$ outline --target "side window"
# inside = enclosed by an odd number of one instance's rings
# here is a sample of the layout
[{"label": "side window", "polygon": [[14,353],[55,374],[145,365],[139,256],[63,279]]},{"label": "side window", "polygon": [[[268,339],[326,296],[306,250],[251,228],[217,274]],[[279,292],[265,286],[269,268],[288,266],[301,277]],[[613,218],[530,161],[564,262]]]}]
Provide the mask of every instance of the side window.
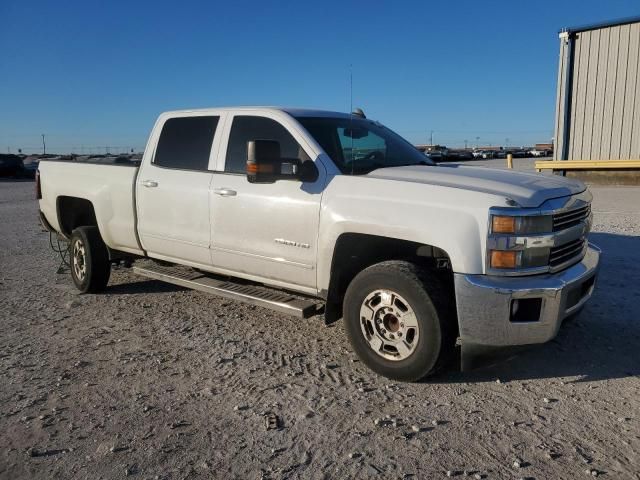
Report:
[{"label": "side window", "polygon": [[207,170],[213,140],[219,117],[215,116],[196,116],[194,117],[182,117],[169,119],[163,125],[153,163],[162,167],[193,170]]},{"label": "side window", "polygon": [[253,140],[277,140],[280,144],[282,158],[290,159],[297,158],[303,161],[309,159],[304,151],[290,133],[279,123],[266,117],[248,116],[235,116],[233,122],[229,138],[225,164],[225,173],[245,173],[247,156],[247,142]]}]

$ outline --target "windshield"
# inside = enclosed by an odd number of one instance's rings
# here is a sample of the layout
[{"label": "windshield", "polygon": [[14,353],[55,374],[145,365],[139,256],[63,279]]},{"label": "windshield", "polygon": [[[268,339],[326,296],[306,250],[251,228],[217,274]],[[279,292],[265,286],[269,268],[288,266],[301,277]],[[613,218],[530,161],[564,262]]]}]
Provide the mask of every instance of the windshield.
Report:
[{"label": "windshield", "polygon": [[334,162],[343,174],[359,175],[368,173],[376,169],[381,168],[414,165],[436,165],[433,161],[426,157],[412,145],[401,137],[377,122],[357,117],[347,118],[313,117],[302,117],[296,117]]}]

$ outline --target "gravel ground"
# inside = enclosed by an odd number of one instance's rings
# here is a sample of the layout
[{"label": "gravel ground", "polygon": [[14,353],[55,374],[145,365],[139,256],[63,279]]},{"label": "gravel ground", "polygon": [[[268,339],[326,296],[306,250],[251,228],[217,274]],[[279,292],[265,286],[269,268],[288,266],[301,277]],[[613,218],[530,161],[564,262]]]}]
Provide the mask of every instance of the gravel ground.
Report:
[{"label": "gravel ground", "polygon": [[[0,427],[0,478],[108,479],[129,476],[148,479],[226,478],[444,478],[450,476],[477,478],[586,478],[593,474],[614,479],[640,479],[640,323],[640,188],[594,188],[595,231],[591,238],[605,249],[597,291],[580,317],[564,325],[557,339],[493,366],[463,374],[452,370],[419,385],[393,383],[370,372],[351,353],[341,321],[327,328],[319,319],[301,320],[136,277],[126,270],[115,270],[106,294],[77,295],[68,274],[55,274],[59,262],[48,246],[48,237],[37,224],[32,182],[0,182]],[[275,415],[277,428],[267,429],[269,414]]]}]

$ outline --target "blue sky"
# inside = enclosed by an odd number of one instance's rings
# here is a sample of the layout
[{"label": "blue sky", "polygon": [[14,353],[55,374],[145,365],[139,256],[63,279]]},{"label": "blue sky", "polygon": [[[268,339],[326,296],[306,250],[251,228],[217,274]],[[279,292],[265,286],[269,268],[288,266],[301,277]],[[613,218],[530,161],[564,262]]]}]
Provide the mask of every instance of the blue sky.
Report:
[{"label": "blue sky", "polygon": [[349,107],[349,71],[352,64],[354,106],[362,107],[370,118],[378,119],[413,142],[426,142],[432,129],[434,142],[449,145],[475,144],[477,136],[481,143],[521,145],[548,140],[552,136],[560,28],[640,14],[638,0],[450,1],[324,1],[318,2],[108,1],[60,1],[0,0],[0,151],[23,149],[27,153],[41,148],[41,134],[45,132],[49,151],[88,151],[109,145],[142,149],[156,116],[162,111],[180,108],[251,104],[298,106],[347,111]]}]

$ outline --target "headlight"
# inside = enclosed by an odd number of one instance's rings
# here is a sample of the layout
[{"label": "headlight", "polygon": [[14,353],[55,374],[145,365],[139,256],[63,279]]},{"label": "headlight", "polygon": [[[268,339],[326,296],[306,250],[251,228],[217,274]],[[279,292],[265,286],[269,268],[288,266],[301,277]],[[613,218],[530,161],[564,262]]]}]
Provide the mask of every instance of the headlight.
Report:
[{"label": "headlight", "polygon": [[550,249],[548,244],[538,240],[553,232],[553,215],[506,215],[501,212],[490,216],[490,230],[488,246],[488,268],[499,271],[508,271],[529,270],[546,267],[549,261]]},{"label": "headlight", "polygon": [[516,216],[492,215],[491,228],[491,233],[496,234],[527,234],[550,233],[553,229],[553,218],[551,215],[539,216]]},{"label": "headlight", "polygon": [[502,269],[513,269],[517,268],[518,264],[518,257],[521,252],[504,250],[490,250],[490,264],[491,268]]},{"label": "headlight", "polygon": [[490,250],[489,266],[494,269],[510,270],[543,267],[547,265],[549,260],[549,248],[535,248],[537,249],[519,250]]}]

